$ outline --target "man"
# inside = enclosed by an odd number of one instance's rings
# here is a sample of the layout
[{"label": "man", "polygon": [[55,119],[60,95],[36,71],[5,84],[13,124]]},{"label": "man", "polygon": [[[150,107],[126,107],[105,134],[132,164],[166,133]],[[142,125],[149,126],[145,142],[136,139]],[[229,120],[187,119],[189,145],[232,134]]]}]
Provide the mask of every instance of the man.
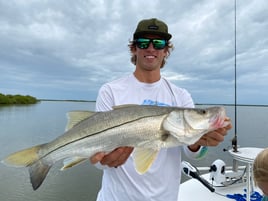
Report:
[{"label": "man", "polygon": [[[171,83],[161,76],[160,70],[165,65],[166,59],[169,55],[173,47],[170,41],[171,35],[166,24],[158,19],[153,18],[140,21],[133,36],[133,40],[129,45],[132,57],[131,60],[136,67],[134,73],[104,85],[100,89],[96,104],[96,111],[105,111],[112,110],[112,106],[124,104],[146,104],[166,106],[194,107],[193,101],[190,95],[185,89],[179,88]],[[150,200],[157,201],[176,201],[177,199],[181,175],[180,167],[181,157],[181,150],[184,150],[187,155],[192,158],[201,158],[207,150],[206,146],[215,146],[224,140],[224,137],[231,126],[208,133],[204,136],[196,143],[192,145],[165,149],[161,150],[149,171],[140,176],[135,170],[131,154],[134,148],[130,147],[120,147],[108,154],[103,153],[99,153],[90,158],[92,164],[96,163],[103,168],[103,175],[102,186],[97,199],[99,201],[146,201]]]}]

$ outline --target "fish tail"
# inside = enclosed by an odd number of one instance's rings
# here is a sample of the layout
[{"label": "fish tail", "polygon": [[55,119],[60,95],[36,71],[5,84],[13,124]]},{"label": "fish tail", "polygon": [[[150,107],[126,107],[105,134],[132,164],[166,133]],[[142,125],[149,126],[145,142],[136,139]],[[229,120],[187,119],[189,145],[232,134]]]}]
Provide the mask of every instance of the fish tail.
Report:
[{"label": "fish tail", "polygon": [[37,190],[43,182],[46,177],[47,173],[48,173],[52,165],[44,163],[44,160],[39,160],[33,164],[29,167],[29,171],[31,183],[34,190]]},{"label": "fish tail", "polygon": [[39,157],[38,152],[40,149],[42,145],[37,145],[39,146],[36,146],[19,151],[11,154],[5,158],[2,162],[7,165],[9,166],[22,167],[27,167],[29,166],[38,160],[39,160]]},{"label": "fish tail", "polygon": [[32,186],[35,191],[40,185],[41,185],[45,178],[49,170],[52,165],[51,164],[47,164],[47,161],[43,158],[42,160],[39,156],[38,153],[41,148],[44,145],[40,145],[19,151],[12,154],[5,158],[2,162],[7,165],[18,167],[29,167],[30,181],[31,179]]}]

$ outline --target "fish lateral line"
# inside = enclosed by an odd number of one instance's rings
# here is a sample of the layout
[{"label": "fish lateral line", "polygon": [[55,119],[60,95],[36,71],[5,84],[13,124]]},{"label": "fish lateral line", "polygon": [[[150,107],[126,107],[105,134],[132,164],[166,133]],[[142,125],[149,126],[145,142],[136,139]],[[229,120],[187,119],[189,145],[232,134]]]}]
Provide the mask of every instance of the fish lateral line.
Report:
[{"label": "fish lateral line", "polygon": [[[78,142],[81,140],[83,140],[89,137],[94,136],[106,131],[123,126],[133,122],[141,120],[145,118],[154,117],[162,116],[164,114],[160,114],[156,115],[153,115],[155,116],[150,115],[137,118],[127,122],[121,123],[123,124],[115,125],[115,126],[104,129],[95,133],[92,133],[88,135],[86,135],[80,138],[75,139],[57,147],[54,149],[48,152],[39,158],[39,159],[43,159],[44,158],[50,154],[64,147],[73,143]],[[167,139],[169,135],[172,135],[169,133],[165,133],[165,137],[162,138],[162,134],[160,139]],[[44,146],[50,143],[45,143],[47,144],[43,144]],[[163,130],[164,132],[168,132],[169,131]],[[73,128],[69,129],[72,130]],[[76,127],[78,125],[77,123]],[[86,120],[81,120],[84,121]],[[51,142],[53,142],[52,140]]]}]

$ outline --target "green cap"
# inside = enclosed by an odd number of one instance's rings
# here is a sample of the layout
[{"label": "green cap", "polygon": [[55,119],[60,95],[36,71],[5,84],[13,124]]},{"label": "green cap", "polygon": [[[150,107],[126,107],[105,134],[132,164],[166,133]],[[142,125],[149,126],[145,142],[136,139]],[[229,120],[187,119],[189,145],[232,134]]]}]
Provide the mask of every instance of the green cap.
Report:
[{"label": "green cap", "polygon": [[159,20],[155,18],[151,18],[153,19],[146,19],[142,20],[139,22],[134,34],[133,33],[133,38],[135,39],[142,36],[146,34],[151,34],[158,35],[162,37],[167,40],[169,40],[172,36],[172,35],[168,33],[168,27],[164,22]]}]

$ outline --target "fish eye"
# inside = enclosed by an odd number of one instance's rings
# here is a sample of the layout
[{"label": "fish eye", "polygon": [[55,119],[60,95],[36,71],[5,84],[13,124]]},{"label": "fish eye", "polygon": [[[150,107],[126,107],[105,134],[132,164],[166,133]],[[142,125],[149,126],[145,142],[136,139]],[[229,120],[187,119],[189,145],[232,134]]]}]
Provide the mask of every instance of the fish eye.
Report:
[{"label": "fish eye", "polygon": [[201,114],[206,114],[208,112],[204,109],[200,109],[199,112]]}]

